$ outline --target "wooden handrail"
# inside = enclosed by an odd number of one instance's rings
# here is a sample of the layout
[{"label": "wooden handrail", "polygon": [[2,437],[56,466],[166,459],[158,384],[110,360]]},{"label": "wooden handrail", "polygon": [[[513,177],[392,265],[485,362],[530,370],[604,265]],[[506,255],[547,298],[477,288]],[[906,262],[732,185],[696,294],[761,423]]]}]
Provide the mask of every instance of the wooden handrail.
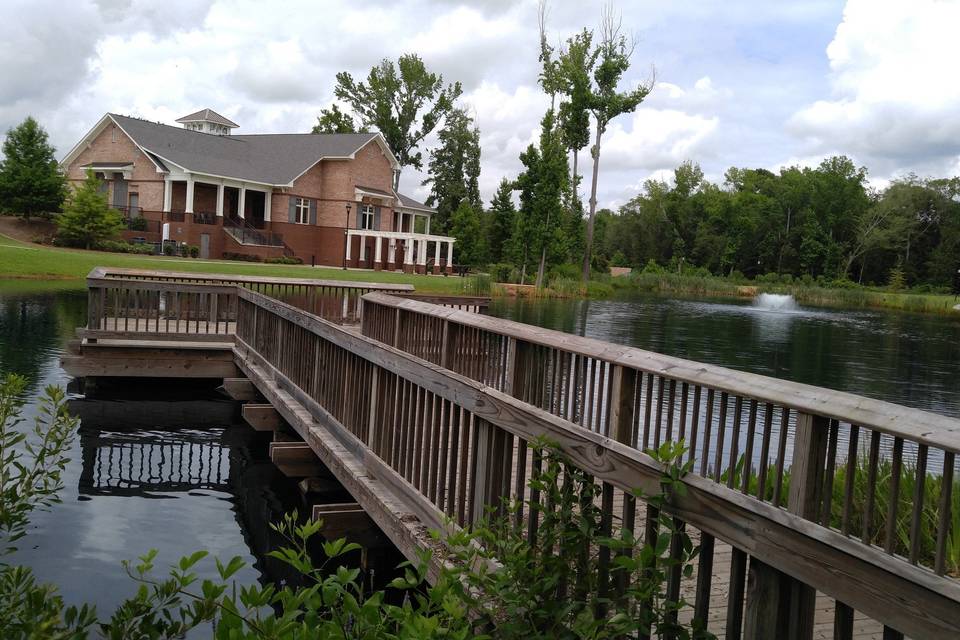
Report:
[{"label": "wooden handrail", "polygon": [[[613,366],[611,394],[615,396],[611,438],[512,396],[533,378],[512,374],[505,392],[374,339],[357,335],[285,303],[249,290],[240,290],[236,352],[243,368],[297,400],[318,424],[367,465],[367,470],[411,505],[425,522],[442,522],[445,514],[463,526],[473,521],[472,515],[512,493],[511,474],[528,474],[526,442],[544,435],[555,441],[572,462],[604,483],[604,512],[613,508],[605,489],[657,491],[662,468],[630,442],[619,442],[633,421],[632,401],[639,390],[624,359]],[[702,532],[702,541],[710,540],[710,553],[701,555],[697,594],[705,575],[708,598],[715,539],[731,545],[740,586],[731,586],[728,629],[742,617],[747,555],[754,561],[786,574],[797,585],[799,602],[813,589],[830,595],[851,612],[856,609],[891,627],[915,637],[950,637],[960,634],[960,583],[813,522],[800,503],[787,511],[751,497],[732,487],[690,474],[682,480],[686,491],[672,495],[668,511]],[[745,605],[754,625],[776,615],[776,611],[762,611],[749,593]],[[297,422],[306,441],[324,445],[307,421]],[[816,430],[800,420],[797,438]],[[459,313],[433,308],[434,315]],[[790,637],[808,635],[794,627]],[[480,360],[486,354],[477,348],[472,354]],[[284,350],[281,345],[295,343],[297,350]],[[699,601],[694,604],[701,615],[706,612]]]},{"label": "wooden handrail", "polygon": [[[372,292],[364,297],[363,334],[500,390],[596,433],[612,437],[642,451],[668,440],[685,439],[697,475],[774,507],[785,509],[815,526],[858,539],[858,544],[930,569],[942,577],[948,570],[949,541],[960,533],[952,525],[957,482],[956,457],[960,449],[960,420],[886,402],[664,355]],[[804,582],[794,581],[789,586],[796,604],[790,625],[800,630],[796,637],[811,637],[816,595]],[[755,580],[760,590],[777,590],[776,571],[760,567]],[[734,551],[731,574],[740,585],[747,570],[747,554]],[[852,629],[853,608],[838,602],[838,626]],[[704,547],[712,554],[712,534],[704,532]]]},{"label": "wooden handrail", "polygon": [[370,291],[389,291],[395,293],[408,293],[414,289],[411,285],[387,285],[375,283],[253,276],[237,276],[97,267],[88,274],[88,323],[83,336],[91,341],[113,337],[182,340],[232,340],[236,309],[236,293],[239,288],[250,288],[286,300],[307,311],[338,322],[357,322],[362,311],[361,295]]},{"label": "wooden handrail", "polygon": [[371,291],[410,292],[416,290],[412,284],[391,284],[354,281],[280,277],[241,275],[230,275],[207,273],[131,269],[107,267],[96,267],[86,277],[91,278],[121,278],[184,281],[217,282],[249,284],[280,285],[294,285],[354,289],[362,289]]},{"label": "wooden handrail", "polygon": [[770,402],[800,412],[814,414],[869,428],[955,453],[960,453],[960,419],[953,418],[858,395],[721,367],[538,327],[504,319],[445,308],[410,298],[371,293],[364,296],[364,302],[424,315],[537,345],[548,347],[645,372],[663,375],[737,396],[757,399],[761,402]]}]

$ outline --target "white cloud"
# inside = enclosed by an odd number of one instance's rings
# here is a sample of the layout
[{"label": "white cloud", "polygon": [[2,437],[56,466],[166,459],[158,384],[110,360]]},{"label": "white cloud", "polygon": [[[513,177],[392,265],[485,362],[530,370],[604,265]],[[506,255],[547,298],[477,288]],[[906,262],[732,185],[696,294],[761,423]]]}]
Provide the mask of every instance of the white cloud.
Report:
[{"label": "white cloud", "polygon": [[945,169],[955,162],[960,150],[960,84],[953,81],[956,62],[960,57],[960,39],[955,38],[956,25],[960,23],[960,3],[931,0],[916,0],[910,3],[850,0],[845,7],[843,19],[826,51],[829,60],[832,95],[815,101],[798,111],[789,121],[789,129],[805,139],[810,150],[841,149],[846,153],[856,155],[871,168],[886,173],[905,165]]},{"label": "white cloud", "polygon": [[[473,114],[481,131],[483,196],[488,201],[500,180],[520,172],[519,153],[537,138],[547,100],[538,87],[536,1],[385,0],[267,3],[256,0],[173,0],[161,6],[148,0],[78,0],[74,2],[7,0],[5,12],[15,18],[0,23],[0,53],[7,69],[0,79],[0,131],[32,115],[39,118],[62,154],[108,110],[169,122],[199,108],[212,107],[238,122],[242,133],[308,131],[320,109],[332,102],[335,73],[346,70],[361,79],[381,59],[415,51],[447,81],[463,82],[462,104]],[[639,39],[623,88],[648,80],[652,65],[660,82],[637,112],[615,119],[605,136],[599,187],[601,205],[624,201],[648,176],[669,174],[684,159],[699,161],[710,180],[720,179],[729,166],[773,166],[787,159],[815,159],[831,152],[847,153],[880,177],[906,171],[940,175],[960,169],[960,86],[952,82],[952,65],[960,50],[951,28],[960,22],[957,4],[928,0],[885,6],[853,0],[842,13],[838,0],[820,0],[781,6],[758,0],[722,5],[682,0],[665,5],[622,4],[625,29]],[[604,0],[553,0],[549,21],[551,42],[558,42],[584,26],[596,27]],[[423,196],[422,174],[407,170],[402,183],[407,191]],[[424,159],[437,138],[433,134],[422,147]],[[586,172],[590,157],[584,152],[579,161]]]}]

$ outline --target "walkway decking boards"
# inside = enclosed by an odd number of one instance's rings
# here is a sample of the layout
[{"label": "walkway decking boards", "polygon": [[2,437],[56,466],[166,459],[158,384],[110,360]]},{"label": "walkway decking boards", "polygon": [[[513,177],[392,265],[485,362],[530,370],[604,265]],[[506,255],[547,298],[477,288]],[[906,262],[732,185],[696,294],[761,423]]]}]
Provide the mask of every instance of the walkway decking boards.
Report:
[{"label": "walkway decking boards", "polygon": [[[198,332],[197,314],[190,326],[175,324],[176,339],[191,330],[212,340],[196,339],[194,345],[227,346],[238,369],[409,559],[438,544],[427,532],[449,526],[466,526],[502,497],[525,496],[533,462],[528,442],[548,436],[577,465],[603,485],[598,501],[604,519],[615,532],[622,517],[634,522],[634,530],[657,532],[642,503],[623,500],[625,490],[657,491],[662,467],[641,451],[681,437],[692,445],[693,471],[683,479],[686,492],[670,497],[669,514],[684,521],[694,539],[715,540],[712,554],[704,555],[692,577],[673,580],[671,588],[691,599],[712,630],[732,638],[770,634],[759,629],[783,629],[784,637],[900,637],[894,627],[920,639],[960,636],[960,584],[946,574],[946,541],[951,531],[952,483],[947,484],[936,515],[936,548],[933,555],[921,555],[919,546],[921,494],[900,514],[873,499],[885,477],[873,477],[866,491],[867,531],[849,517],[854,501],[863,499],[848,482],[844,487],[831,487],[835,471],[852,469],[860,458],[874,468],[885,459],[897,466],[916,464],[919,478],[929,469],[953,478],[960,439],[960,421],[865,398],[723,369],[372,292],[360,299],[347,292],[343,300],[357,300],[350,313],[362,314],[362,325],[345,329],[320,318],[292,299],[280,300],[240,284],[211,296],[193,281],[191,308],[214,320],[231,342],[217,342]],[[135,282],[97,281],[91,293],[98,329],[126,326],[127,319],[104,306],[104,289],[125,292],[126,299],[141,299]],[[769,603],[779,588],[793,593],[796,604],[789,614],[773,611]],[[880,517],[900,516],[908,523],[906,540],[895,538],[889,526],[878,532]],[[600,556],[600,585],[608,585],[609,561]],[[167,292],[178,284],[154,280],[148,290]],[[837,617],[844,624],[834,630],[835,597],[846,603]],[[110,348],[108,334],[96,335],[97,348]],[[162,336],[159,324],[134,324]],[[123,332],[124,339],[142,339],[143,334]]]}]

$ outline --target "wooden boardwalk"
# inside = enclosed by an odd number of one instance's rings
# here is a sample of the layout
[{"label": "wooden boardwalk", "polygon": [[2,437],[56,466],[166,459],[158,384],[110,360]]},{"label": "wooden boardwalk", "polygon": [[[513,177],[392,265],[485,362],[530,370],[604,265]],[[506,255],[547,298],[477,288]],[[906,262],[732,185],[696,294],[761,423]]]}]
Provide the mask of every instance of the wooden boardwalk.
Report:
[{"label": "wooden boardwalk", "polygon": [[[656,536],[656,521],[642,500],[626,501],[623,493],[638,489],[649,495],[659,490],[664,468],[643,451],[683,438],[694,464],[664,508],[704,549],[691,576],[668,575],[667,594],[691,603],[680,615],[706,620],[709,630],[725,638],[960,638],[960,583],[948,575],[948,542],[953,536],[953,493],[960,442],[960,421],[879,401],[687,361],[466,312],[483,306],[462,299],[443,306],[372,291],[359,295],[341,282],[332,306],[329,287],[299,280],[291,289],[284,282],[184,281],[169,276],[128,278],[101,271],[91,281],[91,315],[79,345],[64,363],[82,375],[149,375],[169,368],[168,375],[226,378],[239,397],[257,402],[245,414],[261,430],[287,423],[299,441],[277,443],[276,452],[303,474],[322,463],[352,495],[358,506],[340,510],[352,519],[362,510],[409,559],[442,546],[429,531],[468,526],[505,498],[521,496],[533,469],[530,442],[546,437],[603,488],[597,498],[603,534],[616,532],[621,518]],[[615,589],[607,554],[599,552],[595,579],[602,593]],[[910,483],[911,496],[903,496],[902,476],[942,478],[937,496],[926,495],[928,482]],[[163,350],[189,366],[157,366]],[[854,473],[866,473],[865,486],[853,486]],[[431,575],[436,575],[440,554],[434,554]],[[528,517],[522,524],[532,531],[537,521]],[[359,326],[339,326],[358,318]]]}]

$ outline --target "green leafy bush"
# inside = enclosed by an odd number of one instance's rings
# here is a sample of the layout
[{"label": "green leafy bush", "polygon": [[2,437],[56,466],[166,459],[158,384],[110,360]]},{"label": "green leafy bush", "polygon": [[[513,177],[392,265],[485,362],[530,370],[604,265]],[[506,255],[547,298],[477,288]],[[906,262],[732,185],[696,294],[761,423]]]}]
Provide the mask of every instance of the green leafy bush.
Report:
[{"label": "green leafy bush", "polygon": [[656,260],[650,259],[643,268],[641,272],[643,274],[662,275],[668,273],[666,269],[657,264]]},{"label": "green leafy bush", "polygon": [[145,255],[152,255],[154,252],[154,246],[151,244],[135,244],[124,241],[110,240],[102,240],[94,247],[96,250],[120,253],[125,253]]},{"label": "green leafy bush", "polygon": [[829,288],[840,289],[846,289],[850,290],[859,288],[861,286],[851,280],[844,278],[832,280],[829,284]]},{"label": "green leafy bush", "polygon": [[229,252],[223,252],[223,259],[250,262],[261,262],[262,260],[259,255],[248,254]]},{"label": "green leafy bush", "polygon": [[148,228],[148,222],[144,217],[140,216],[136,216],[129,219],[127,223],[127,229],[134,231],[146,231]]},{"label": "green leafy bush", "polygon": [[57,217],[58,236],[65,245],[91,249],[99,242],[117,237],[125,225],[119,212],[109,207],[106,194],[100,191],[101,181],[88,169],[86,179],[70,196],[62,214]]},{"label": "green leafy bush", "polygon": [[303,264],[303,260],[299,257],[295,256],[278,256],[264,259],[262,262],[272,264],[295,265]]},{"label": "green leafy bush", "polygon": [[515,276],[518,280],[518,272],[514,265],[509,263],[496,263],[489,265],[488,270],[496,282],[501,283],[512,283],[516,282]]}]

